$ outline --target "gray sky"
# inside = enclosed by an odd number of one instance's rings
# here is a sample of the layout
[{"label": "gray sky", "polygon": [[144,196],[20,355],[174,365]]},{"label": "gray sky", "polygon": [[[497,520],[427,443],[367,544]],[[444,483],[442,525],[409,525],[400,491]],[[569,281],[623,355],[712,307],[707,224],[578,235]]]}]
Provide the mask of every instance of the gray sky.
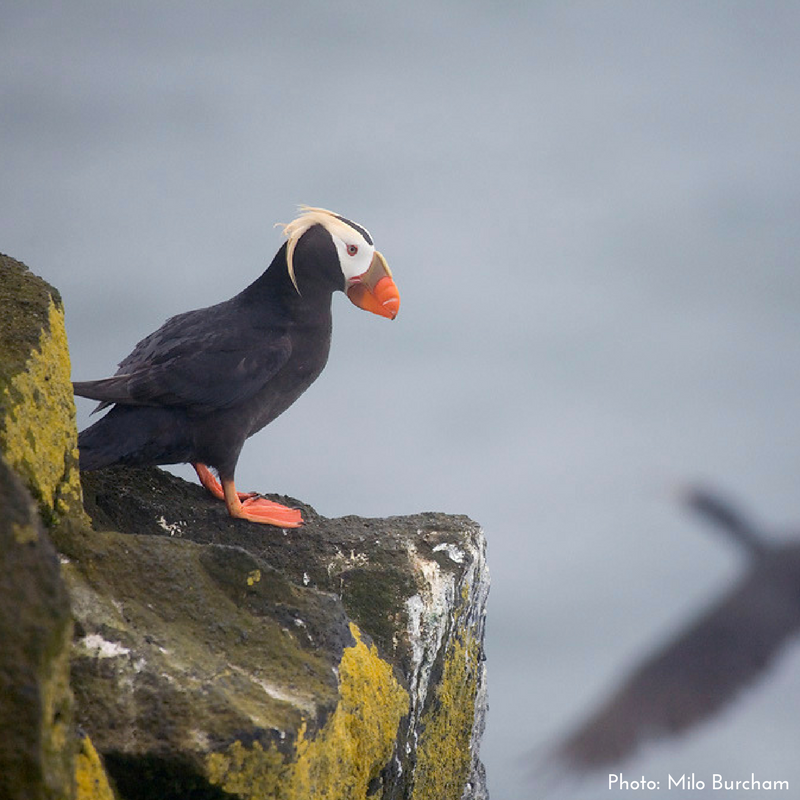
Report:
[{"label": "gray sky", "polygon": [[[681,512],[674,488],[700,477],[738,496],[776,528],[800,521],[798,391],[800,387],[800,97],[800,5],[788,2],[292,3],[201,2],[72,3],[4,2],[0,15],[0,248],[57,286],[65,299],[75,378],[100,378],[169,315],[229,298],[260,274],[282,242],[274,223],[290,221],[298,203],[327,206],[367,226],[394,271],[403,302],[395,323],[362,313],[337,297],[332,355],[324,375],[292,409],[246,445],[236,478],[241,488],[292,493],[327,514],[385,515],[430,510],[466,513],[485,526],[493,581],[489,626],[490,716],[484,751],[493,798],[524,797],[528,789],[517,757],[581,717],[634,660],[726,588],[741,568],[737,555]],[[625,769],[649,775],[720,772],[744,779],[754,772],[800,784],[796,745],[800,731],[800,647],[794,645],[762,684],[715,721],[680,742],[652,748]],[[610,796],[603,781],[585,787],[588,796]],[[80,424],[86,424],[91,404],[80,403]]]}]

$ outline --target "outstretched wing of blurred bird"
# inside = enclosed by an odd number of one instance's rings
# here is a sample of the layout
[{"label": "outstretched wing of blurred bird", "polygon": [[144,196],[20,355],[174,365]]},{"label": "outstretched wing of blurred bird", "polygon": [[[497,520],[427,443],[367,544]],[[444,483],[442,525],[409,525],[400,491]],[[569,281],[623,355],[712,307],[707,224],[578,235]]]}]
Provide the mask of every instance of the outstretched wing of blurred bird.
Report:
[{"label": "outstretched wing of blurred bird", "polygon": [[646,741],[680,734],[704,720],[732,701],[740,690],[757,679],[773,660],[785,642],[800,629],[800,542],[770,544],[765,536],[726,501],[708,490],[692,489],[686,503],[744,547],[750,556],[748,570],[727,595],[673,640],[638,666],[604,704],[550,753],[563,769],[580,774],[604,768],[632,755]]}]

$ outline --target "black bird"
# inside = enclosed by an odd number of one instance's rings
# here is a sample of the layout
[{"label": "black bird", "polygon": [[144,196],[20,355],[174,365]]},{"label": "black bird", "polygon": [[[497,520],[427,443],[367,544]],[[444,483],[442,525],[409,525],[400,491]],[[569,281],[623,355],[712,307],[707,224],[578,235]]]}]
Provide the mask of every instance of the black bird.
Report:
[{"label": "black bird", "polygon": [[[287,239],[263,275],[236,296],[217,305],[176,315],[136,345],[111,378],[73,383],[75,394],[101,401],[97,409],[113,406],[103,418],[79,434],[80,469],[93,470],[113,465],[192,463],[203,486],[225,502],[230,516],[286,527],[302,525],[301,513],[253,494],[236,492],[234,471],[244,442],[284,411],[316,380],[327,362],[332,331],[331,294],[341,289],[359,307],[393,320],[399,309],[399,294],[384,257],[375,248],[369,233],[361,226],[327,210],[303,206],[301,215],[283,228]],[[217,470],[219,482],[207,467]]]},{"label": "black bird", "polygon": [[608,769],[630,756],[648,740],[679,735],[708,718],[728,704],[747,686],[756,682],[778,656],[786,643],[800,631],[800,540],[778,542],[719,495],[701,487],[687,492],[686,504],[738,544],[748,556],[748,569],[734,587],[683,631],[641,663],[597,711],[546,756],[576,774]]}]

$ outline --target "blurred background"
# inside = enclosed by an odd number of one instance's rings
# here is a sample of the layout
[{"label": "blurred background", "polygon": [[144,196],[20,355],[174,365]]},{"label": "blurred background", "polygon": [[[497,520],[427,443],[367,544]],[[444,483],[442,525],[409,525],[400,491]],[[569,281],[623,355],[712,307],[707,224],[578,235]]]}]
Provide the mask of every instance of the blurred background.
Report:
[{"label": "blurred background", "polygon": [[[362,313],[337,295],[331,359],[321,378],[290,411],[246,444],[236,476],[239,487],[296,495],[324,514],[385,516],[431,510],[468,514],[486,529],[492,578],[487,643],[491,711],[482,751],[494,800],[540,796],[527,775],[531,749],[545,746],[575,725],[635,663],[725,591],[743,570],[743,557],[681,509],[676,490],[697,479],[722,487],[777,533],[800,522],[800,268],[800,5],[792,2],[360,2],[7,2],[0,10],[0,249],[27,264],[64,295],[75,379],[106,377],[138,340],[176,313],[227,299],[260,275],[283,240],[274,223],[291,221],[299,203],[329,207],[366,226],[391,265],[403,300],[395,323]],[[686,737],[648,747],[620,769],[626,777],[667,781],[667,775],[786,781],[800,787],[800,647],[795,641],[754,689]],[[571,786],[570,797],[614,797],[604,773]],[[79,424],[85,427],[92,403],[79,402]]]}]

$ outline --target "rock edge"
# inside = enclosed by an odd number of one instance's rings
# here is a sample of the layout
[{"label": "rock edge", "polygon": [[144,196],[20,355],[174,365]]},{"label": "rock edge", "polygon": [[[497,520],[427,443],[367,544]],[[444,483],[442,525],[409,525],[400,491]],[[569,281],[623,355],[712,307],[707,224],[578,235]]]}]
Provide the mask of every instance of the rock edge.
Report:
[{"label": "rock edge", "polygon": [[[307,526],[292,534],[228,518],[223,508],[200,489],[160,470],[108,470],[84,476],[83,490],[94,531],[83,509],[77,470],[76,436],[62,308],[59,294],[15,260],[0,256],[0,440],[5,458],[34,496],[39,514],[61,555],[61,571],[54,576],[74,620],[71,681],[63,687],[60,789],[29,797],[188,797],[284,797],[483,798],[487,796],[479,748],[487,702],[483,642],[488,579],[483,533],[472,520],[437,513],[385,519],[325,519],[306,506]],[[67,648],[72,619],[62,610],[50,614]],[[0,603],[13,612],[15,598],[2,591]],[[53,720],[43,719],[39,731],[52,738]],[[72,693],[80,735],[71,723]],[[0,561],[0,578],[9,571],[8,557]],[[35,541],[48,541],[41,528]]]}]

